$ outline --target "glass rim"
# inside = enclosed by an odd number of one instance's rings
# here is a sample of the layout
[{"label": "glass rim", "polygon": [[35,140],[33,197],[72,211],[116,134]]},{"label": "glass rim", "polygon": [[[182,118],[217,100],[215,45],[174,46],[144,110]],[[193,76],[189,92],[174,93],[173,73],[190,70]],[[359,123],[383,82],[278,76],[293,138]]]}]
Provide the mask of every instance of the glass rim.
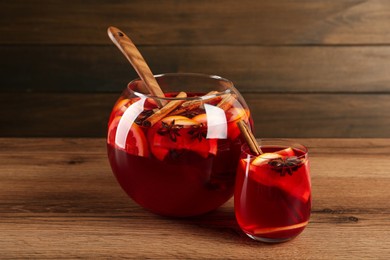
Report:
[{"label": "glass rim", "polygon": [[226,86],[226,90],[222,91],[218,91],[214,94],[202,96],[188,97],[161,97],[149,94],[142,93],[134,90],[130,88],[130,84],[131,85],[138,81],[143,81],[139,77],[132,80],[128,83],[127,88],[130,92],[137,96],[141,98],[150,98],[169,101],[176,100],[183,100],[187,101],[192,100],[205,100],[219,96],[227,94],[233,93],[235,89],[234,85],[232,81],[223,77],[217,75],[213,75],[198,73],[186,73],[188,72],[182,73],[165,73],[152,75],[156,78],[180,76],[191,77],[205,78],[222,81],[230,84]]},{"label": "glass rim", "polygon": [[[290,139],[285,139],[275,138],[269,139],[265,138],[267,139],[260,139],[259,146],[260,150],[263,147],[283,147],[287,148],[289,147],[297,149],[303,152],[303,154],[299,156],[294,156],[298,158],[303,158],[307,156],[308,154],[308,148],[304,145],[294,140]],[[245,154],[247,158],[251,159],[252,158],[256,158],[257,156],[251,152],[250,153],[249,144],[245,143],[241,145],[241,154]],[[270,157],[264,156],[264,159],[275,159],[275,157]],[[266,142],[270,144],[262,144]]]}]

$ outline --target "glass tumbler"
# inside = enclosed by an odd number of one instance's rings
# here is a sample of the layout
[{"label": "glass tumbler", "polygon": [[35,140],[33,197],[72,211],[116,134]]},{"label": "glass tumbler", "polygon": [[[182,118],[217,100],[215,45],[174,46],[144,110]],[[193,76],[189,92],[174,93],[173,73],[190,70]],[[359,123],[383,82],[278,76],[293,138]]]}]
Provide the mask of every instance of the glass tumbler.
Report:
[{"label": "glass tumbler", "polygon": [[256,240],[267,242],[283,242],[293,238],[302,232],[308,223],[311,209],[311,185],[309,165],[308,150],[305,146],[288,140],[262,140],[260,147],[262,154],[258,156],[253,155],[245,143],[242,147],[241,159],[237,168],[236,183],[234,198],[234,204],[236,219],[241,229],[250,237]]}]

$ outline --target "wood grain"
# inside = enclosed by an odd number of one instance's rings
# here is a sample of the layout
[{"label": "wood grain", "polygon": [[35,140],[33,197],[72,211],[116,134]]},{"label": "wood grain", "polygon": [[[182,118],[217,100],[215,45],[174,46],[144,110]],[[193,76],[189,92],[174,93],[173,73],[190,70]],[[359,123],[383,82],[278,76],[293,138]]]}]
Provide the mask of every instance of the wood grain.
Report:
[{"label": "wood grain", "polygon": [[[242,92],[308,92],[312,93],[323,92],[363,92],[390,93],[390,74],[387,70],[390,66],[390,46],[372,47],[265,47],[253,46],[249,47],[229,46],[190,46],[184,47],[178,46],[162,47],[144,47],[139,49],[155,74],[170,72],[195,72],[220,75],[233,81],[238,89]],[[114,46],[7,46],[0,46],[0,62],[2,82],[0,91],[29,91],[72,92],[121,91],[129,81],[137,77],[135,72]]]},{"label": "wood grain", "polygon": [[0,34],[7,36],[0,38],[0,44],[109,44],[105,32],[109,25],[118,26],[128,33],[137,45],[200,45],[212,45],[216,44],[241,45],[324,44],[388,44],[390,40],[390,29],[388,25],[390,21],[390,6],[387,0],[373,0],[369,1],[355,0],[330,1],[324,0],[302,0],[254,1],[248,0],[236,1],[232,0],[200,1],[144,1],[140,0],[126,1],[117,0],[79,1],[75,0],[61,1],[41,0],[38,9],[35,1],[15,0],[11,1],[3,1],[0,6]]},{"label": "wood grain", "polygon": [[[120,93],[129,81],[137,77],[135,72],[111,44],[106,34],[107,27],[111,25],[119,27],[129,34],[141,51],[154,73],[177,72],[195,72],[220,75],[233,81],[250,105],[255,122],[257,137],[389,137],[390,52],[390,3],[385,0],[351,0],[331,1],[321,0],[235,1],[231,0],[197,1],[166,1],[78,0],[61,1],[41,0],[38,5],[35,1],[15,0],[0,2],[0,75],[2,82],[0,89],[0,136],[105,136],[108,114],[117,95],[104,93]],[[29,92],[43,92],[30,96]]]},{"label": "wood grain", "polygon": [[[287,94],[252,93],[243,95],[251,110],[255,125],[256,136],[261,137],[390,137],[390,95],[376,94]],[[119,94],[84,94],[26,93],[22,94],[8,93],[1,93],[0,98],[0,117],[3,121],[0,125],[0,136],[60,137],[64,136],[71,137],[101,137],[106,136],[107,124],[110,112]]]},{"label": "wood grain", "polygon": [[0,138],[0,145],[0,234],[1,258],[37,258],[41,259],[66,258],[142,258],[165,259],[170,258],[203,259],[256,259],[260,258],[285,259],[343,259],[347,258],[362,259],[370,258],[387,259],[390,254],[390,209],[389,205],[390,177],[387,170],[390,166],[390,139],[296,139],[309,147],[313,192],[313,209],[309,225],[299,237],[289,242],[275,245],[267,245],[250,240],[239,229],[235,220],[232,200],[214,212],[201,217],[186,219],[175,219],[159,217],[148,212],[136,205],[122,192],[111,173],[106,156],[105,140],[89,138],[66,139],[48,138]]},{"label": "wood grain", "polygon": [[40,136],[53,137],[68,136],[79,137],[98,136],[102,137],[106,135],[108,119],[111,111],[119,94],[68,94],[64,93],[42,94],[33,93],[23,94],[7,93],[9,94],[0,94],[0,107],[0,116],[2,119],[0,126],[0,136]]}]

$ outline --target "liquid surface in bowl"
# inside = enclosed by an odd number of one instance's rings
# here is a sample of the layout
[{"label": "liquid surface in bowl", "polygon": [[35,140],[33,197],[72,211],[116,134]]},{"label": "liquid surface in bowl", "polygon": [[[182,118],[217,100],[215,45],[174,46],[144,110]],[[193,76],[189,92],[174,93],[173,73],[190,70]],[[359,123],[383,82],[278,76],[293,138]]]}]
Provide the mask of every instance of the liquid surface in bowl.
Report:
[{"label": "liquid surface in bowl", "polygon": [[[248,111],[234,97],[228,105],[218,106],[226,96],[221,95],[208,98],[197,104],[194,100],[183,103],[174,110],[155,122],[149,123],[148,119],[159,110],[153,99],[140,97],[122,98],[115,105],[110,118],[107,142],[108,155],[112,169],[120,185],[132,199],[145,208],[162,215],[183,217],[203,214],[220,206],[232,196],[234,191],[235,174],[240,154],[240,147],[242,143],[240,132],[237,126],[238,119],[251,124]],[[203,96],[205,93],[187,93],[188,96]],[[178,93],[170,93],[165,95],[175,97]]]}]

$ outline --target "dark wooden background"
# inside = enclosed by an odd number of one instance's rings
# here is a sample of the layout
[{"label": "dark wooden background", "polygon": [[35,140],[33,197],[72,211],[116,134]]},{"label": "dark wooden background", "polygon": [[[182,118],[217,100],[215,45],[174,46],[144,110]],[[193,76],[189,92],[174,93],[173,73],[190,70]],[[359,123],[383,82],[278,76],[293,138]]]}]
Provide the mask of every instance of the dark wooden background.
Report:
[{"label": "dark wooden background", "polygon": [[127,82],[136,77],[135,73],[107,37],[106,28],[111,25],[121,28],[134,40],[155,73],[174,72],[195,72],[218,75],[231,79],[249,104],[255,121],[257,137],[390,137],[390,0],[258,0],[170,1],[78,0],[9,0],[0,2],[0,136],[105,136],[106,124],[112,106]]}]

